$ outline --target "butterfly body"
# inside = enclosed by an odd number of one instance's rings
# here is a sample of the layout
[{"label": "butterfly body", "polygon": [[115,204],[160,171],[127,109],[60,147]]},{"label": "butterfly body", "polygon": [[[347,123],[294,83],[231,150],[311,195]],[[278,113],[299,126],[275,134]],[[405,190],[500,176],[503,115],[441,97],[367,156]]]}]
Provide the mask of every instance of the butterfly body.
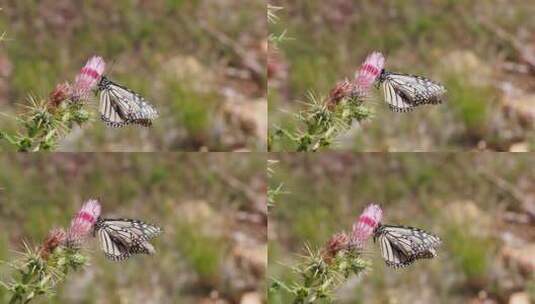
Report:
[{"label": "butterfly body", "polygon": [[162,231],[160,227],[137,220],[129,219],[105,219],[99,217],[94,226],[94,235],[98,238],[101,248],[108,259],[115,261],[121,261],[126,259],[135,254],[153,254],[155,251],[153,245],[148,241],[159,235]]},{"label": "butterfly body", "polygon": [[379,242],[381,252],[387,266],[395,268],[405,267],[411,264],[418,259],[426,259],[435,257],[437,254],[437,249],[440,245],[441,241],[439,237],[418,228],[404,226],[386,225],[381,224],[374,230],[374,242]]},{"label": "butterfly body", "polygon": [[407,112],[413,110],[415,107],[426,104],[441,104],[447,91],[445,87],[434,81],[421,76],[397,73],[387,71],[383,70],[378,78],[378,84],[382,86],[384,97],[391,110],[397,112]]},{"label": "butterfly body", "polygon": [[144,126],[151,126],[152,120],[156,119],[159,115],[156,109],[151,105],[140,95],[125,87],[110,80],[103,75],[98,84],[97,89],[100,95],[100,100],[99,111],[101,115],[101,119],[108,125],[114,127],[121,127],[130,124],[138,124]]}]

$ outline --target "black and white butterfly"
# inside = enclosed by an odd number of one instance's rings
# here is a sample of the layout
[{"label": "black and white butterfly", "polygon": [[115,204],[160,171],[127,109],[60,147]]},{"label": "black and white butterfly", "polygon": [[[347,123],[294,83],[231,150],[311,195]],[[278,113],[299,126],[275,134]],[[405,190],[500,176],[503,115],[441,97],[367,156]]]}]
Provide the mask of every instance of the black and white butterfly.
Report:
[{"label": "black and white butterfly", "polygon": [[99,109],[102,119],[108,126],[117,127],[121,127],[130,124],[138,124],[144,126],[150,126],[153,120],[157,118],[159,114],[155,108],[146,101],[143,97],[129,89],[110,80],[103,75],[98,83],[97,90],[100,102]]},{"label": "black and white butterfly", "polygon": [[396,73],[386,71],[383,69],[378,79],[378,84],[382,86],[385,101],[389,106],[392,111],[399,112],[407,112],[413,110],[414,107],[426,104],[441,104],[447,91],[443,85],[424,77],[420,76]]},{"label": "black and white butterfly", "polygon": [[380,224],[374,231],[374,242],[378,241],[383,258],[387,266],[395,268],[405,267],[411,264],[418,259],[432,258],[437,255],[437,249],[440,245],[441,241],[439,237],[420,229],[411,227],[391,225],[384,225]]},{"label": "black and white butterfly", "polygon": [[97,236],[101,248],[108,259],[115,261],[121,261],[126,259],[135,254],[153,254],[155,251],[153,245],[148,241],[159,235],[162,231],[160,227],[137,220],[129,219],[105,219],[99,217],[95,224],[93,233]]}]

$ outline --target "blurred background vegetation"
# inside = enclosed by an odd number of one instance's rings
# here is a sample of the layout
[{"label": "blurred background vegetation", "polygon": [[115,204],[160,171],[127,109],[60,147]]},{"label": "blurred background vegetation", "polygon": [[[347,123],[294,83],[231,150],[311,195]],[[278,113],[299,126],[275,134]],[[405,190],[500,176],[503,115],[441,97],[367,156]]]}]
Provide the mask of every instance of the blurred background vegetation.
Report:
[{"label": "blurred background vegetation", "polygon": [[[370,240],[363,256],[372,262],[372,271],[358,278],[349,279],[336,293],[336,303],[505,303],[526,304],[535,302],[535,172],[526,169],[535,161],[535,155],[525,154],[380,154],[360,154],[330,153],[326,154],[309,154],[279,155],[276,159],[280,161],[273,167],[269,184],[273,189],[283,185],[283,193],[278,195],[270,208],[269,221],[268,278],[275,278],[290,282],[296,278],[289,267],[302,260],[298,257],[306,255],[305,244],[317,250],[334,234],[343,230],[348,231],[366,206],[373,202],[381,204],[384,211],[383,223],[415,226],[439,235],[444,240],[436,259],[418,261],[405,269],[397,270],[387,268],[383,261],[377,244]],[[270,294],[269,303],[291,303],[287,294]]]},{"label": "blurred background vegetation", "polygon": [[[328,1],[290,0],[271,0],[270,4],[283,8],[276,12],[278,19],[269,25],[272,36],[284,33],[287,39],[270,46],[268,63],[269,85],[268,91],[270,132],[274,125],[290,130],[296,129],[295,121],[290,114],[301,110],[309,90],[325,97],[338,81],[352,77],[366,56],[373,51],[380,51],[386,55],[386,69],[398,72],[423,75],[443,83],[448,90],[448,101],[443,105],[418,108],[411,113],[400,114],[390,112],[378,91],[365,103],[375,111],[375,117],[354,127],[349,133],[339,139],[336,148],[363,151],[438,151],[473,150],[526,151],[535,149],[534,123],[535,119],[535,8],[532,1],[514,0],[510,1],[492,0],[487,1],[417,0],[406,1],[338,0]],[[296,150],[288,141],[273,145],[272,150]]]},{"label": "blurred background vegetation", "polygon": [[149,130],[136,127],[113,129],[104,126],[96,112],[98,102],[89,105],[93,110],[95,122],[70,134],[60,146],[61,150],[105,151],[224,150],[266,150],[267,118],[265,65],[267,32],[265,2],[260,0],[247,1],[231,0],[212,1],[208,0],[124,1],[100,0],[96,1],[46,0],[8,0],[2,2],[0,14],[0,33],[7,32],[0,46],[0,112],[4,114],[0,120],[0,130],[12,130],[15,124],[14,116],[22,110],[21,104],[27,104],[28,94],[46,97],[59,82],[72,81],[90,56],[100,54],[107,62],[106,74],[116,81],[138,92],[157,107],[161,116]]},{"label": "blurred background vegetation", "polygon": [[[16,251],[22,251],[23,239],[36,247],[53,227],[68,227],[72,217],[88,198],[98,198],[103,206],[102,216],[135,218],[160,225],[165,232],[153,241],[157,252],[154,256],[137,256],[122,263],[112,262],[106,259],[94,239],[84,251],[89,255],[91,265],[79,272],[70,274],[57,291],[57,296],[49,300],[42,299],[36,303],[240,303],[256,304],[265,302],[265,281],[267,224],[266,203],[265,156],[251,154],[246,158],[237,154],[117,154],[113,153],[33,155],[4,153],[0,159],[0,260],[10,261],[17,257]],[[0,262],[0,280],[6,280],[10,274],[8,266]],[[0,287],[0,302],[5,303],[5,295]]]}]

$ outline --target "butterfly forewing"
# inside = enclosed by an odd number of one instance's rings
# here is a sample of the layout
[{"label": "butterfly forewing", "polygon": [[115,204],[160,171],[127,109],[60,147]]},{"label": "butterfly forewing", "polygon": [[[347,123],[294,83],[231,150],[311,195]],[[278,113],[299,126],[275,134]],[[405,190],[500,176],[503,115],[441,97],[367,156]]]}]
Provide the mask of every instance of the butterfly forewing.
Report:
[{"label": "butterfly forewing", "polygon": [[138,239],[149,240],[157,236],[162,232],[160,227],[137,220],[129,219],[103,219],[106,226],[112,228],[110,229],[125,231],[123,232],[130,234],[131,238]]},{"label": "butterfly forewing", "polygon": [[126,259],[131,255],[127,247],[123,245],[120,241],[114,238],[108,233],[103,229],[97,231],[97,235],[100,245],[100,246],[104,253],[107,258],[114,261],[121,261]]},{"label": "butterfly forewing", "polygon": [[383,82],[383,93],[386,101],[390,109],[395,112],[406,112],[411,111],[415,107],[413,104],[409,103],[399,94],[396,91],[390,82]]},{"label": "butterfly forewing", "polygon": [[379,242],[381,246],[381,251],[386,264],[388,266],[396,268],[403,267],[410,265],[414,260],[414,258],[404,253],[398,248],[394,246],[390,242],[387,237],[382,235],[383,236],[379,236]]},{"label": "butterfly forewing", "polygon": [[129,122],[124,119],[125,115],[120,113],[120,109],[116,104],[111,101],[110,91],[106,90],[101,92],[100,101],[100,105],[99,109],[101,114],[101,118],[108,126],[117,127],[121,127],[129,124]]}]

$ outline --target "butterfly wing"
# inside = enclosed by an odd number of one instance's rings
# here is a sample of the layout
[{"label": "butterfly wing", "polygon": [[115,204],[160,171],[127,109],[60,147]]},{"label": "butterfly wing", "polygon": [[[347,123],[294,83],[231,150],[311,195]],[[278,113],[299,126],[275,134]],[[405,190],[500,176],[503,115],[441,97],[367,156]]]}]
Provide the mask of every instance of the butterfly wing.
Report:
[{"label": "butterfly wing", "polygon": [[110,91],[112,98],[130,122],[147,126],[151,124],[153,119],[156,119],[159,115],[155,108],[151,105],[140,95],[124,87],[114,83],[111,84]]},{"label": "butterfly wing", "polygon": [[408,101],[403,95],[399,94],[394,87],[392,82],[387,79],[382,83],[383,92],[385,100],[391,110],[395,112],[408,112],[412,110],[415,106]]},{"label": "butterfly wing", "polygon": [[109,90],[104,90],[100,92],[100,104],[99,109],[101,118],[108,126],[115,127],[121,127],[129,124],[129,121],[126,119],[124,114],[120,112],[121,108],[118,107],[116,103],[112,102],[110,94],[111,94]]},{"label": "butterfly wing", "polygon": [[152,254],[156,251],[153,246],[147,241],[159,235],[163,231],[157,226],[148,224],[138,220],[126,219],[105,219],[99,218],[95,226],[95,230],[98,236],[99,241],[106,257],[114,261],[118,261],[126,259],[134,254]]},{"label": "butterfly wing", "polygon": [[129,252],[133,254],[154,254],[155,252],[155,250],[152,244],[151,244],[147,241],[143,241],[133,246],[129,249]]},{"label": "butterfly wing", "polygon": [[417,259],[432,258],[436,256],[436,248],[442,243],[439,237],[420,229],[412,227],[388,225],[381,225],[375,232],[379,239],[383,256],[387,265],[395,268],[408,266]]},{"label": "butterfly wing", "polygon": [[157,236],[162,232],[161,228],[155,225],[149,224],[142,221],[131,219],[103,219],[104,223],[109,227],[115,230],[121,234],[125,234],[125,238],[126,237],[137,240],[149,240]]},{"label": "butterfly wing", "polygon": [[[149,126],[152,124],[152,120],[157,118],[159,115],[156,109],[146,101],[143,97],[129,89],[110,80],[103,76],[98,88],[101,93],[100,101],[101,115],[106,118],[104,121],[110,120],[113,122],[107,124],[111,126],[123,126],[130,123],[137,124],[144,126]],[[114,124],[112,118],[114,114],[109,111],[103,111],[111,108],[114,109],[116,113],[123,121],[124,123]],[[106,106],[106,102],[110,104],[110,106]]]},{"label": "butterfly wing", "polygon": [[446,93],[445,87],[440,84],[429,79],[421,76],[385,72],[381,79],[383,86],[385,100],[393,111],[400,112],[406,112],[412,110],[412,108],[423,104],[440,104],[443,100]]},{"label": "butterfly wing", "polygon": [[393,246],[389,239],[385,235],[381,235],[379,238],[380,249],[384,260],[387,266],[391,267],[396,268],[404,267],[410,265],[415,259],[397,248],[397,247]]},{"label": "butterfly wing", "polygon": [[425,104],[436,104],[441,103],[446,91],[445,87],[440,84],[422,76],[390,73],[386,78],[391,80],[394,84],[394,88],[401,94],[405,96],[412,103],[416,105]]},{"label": "butterfly wing", "polygon": [[122,243],[115,240],[108,233],[105,229],[97,229],[97,235],[99,242],[101,248],[107,258],[113,261],[121,261],[127,259],[131,254],[127,248]]}]

